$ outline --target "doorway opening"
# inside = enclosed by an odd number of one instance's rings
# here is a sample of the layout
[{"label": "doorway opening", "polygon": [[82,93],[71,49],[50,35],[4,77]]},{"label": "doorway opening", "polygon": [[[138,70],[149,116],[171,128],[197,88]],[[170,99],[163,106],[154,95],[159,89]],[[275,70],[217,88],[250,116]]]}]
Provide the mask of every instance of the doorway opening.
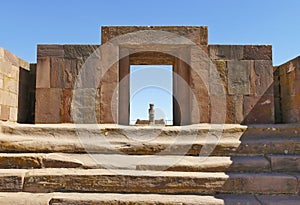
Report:
[{"label": "doorway opening", "polygon": [[130,100],[129,102],[130,106],[129,111],[130,109],[129,117],[130,115],[130,125],[135,125],[138,120],[149,120],[149,116],[148,111],[150,104],[154,104],[155,114],[155,120],[162,122],[162,119],[165,125],[173,125],[173,65],[130,65],[130,81],[129,85]]}]

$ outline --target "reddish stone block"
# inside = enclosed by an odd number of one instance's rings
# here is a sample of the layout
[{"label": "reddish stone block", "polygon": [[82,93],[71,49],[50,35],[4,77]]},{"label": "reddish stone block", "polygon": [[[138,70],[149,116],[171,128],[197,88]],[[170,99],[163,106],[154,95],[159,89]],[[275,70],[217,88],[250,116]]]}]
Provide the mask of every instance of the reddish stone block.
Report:
[{"label": "reddish stone block", "polygon": [[72,96],[72,89],[64,89],[62,90],[61,107],[60,113],[61,115],[61,122],[64,123],[72,123],[73,121],[71,114],[71,110]]},{"label": "reddish stone block", "polygon": [[270,45],[246,45],[245,47],[244,45],[243,55],[244,55],[243,59],[246,60],[272,60],[272,46]]},{"label": "reddish stone block", "polygon": [[263,96],[244,96],[243,108],[244,112],[244,118],[243,123],[245,124],[266,123],[274,123],[274,99],[272,95],[265,95]]},{"label": "reddish stone block", "polygon": [[35,122],[38,123],[62,123],[60,110],[61,108],[61,99],[62,89],[56,88],[37,88],[36,91],[36,101],[35,118]]},{"label": "reddish stone block", "polygon": [[273,70],[272,61],[262,60],[256,60],[258,61],[254,61],[254,65],[251,69],[251,76],[250,74],[251,82],[251,94],[253,94],[261,96],[266,94],[271,95],[273,95],[273,80],[274,82],[273,74]]},{"label": "reddish stone block", "polygon": [[37,55],[38,59],[46,57],[64,57],[64,52],[63,45],[37,45]]}]

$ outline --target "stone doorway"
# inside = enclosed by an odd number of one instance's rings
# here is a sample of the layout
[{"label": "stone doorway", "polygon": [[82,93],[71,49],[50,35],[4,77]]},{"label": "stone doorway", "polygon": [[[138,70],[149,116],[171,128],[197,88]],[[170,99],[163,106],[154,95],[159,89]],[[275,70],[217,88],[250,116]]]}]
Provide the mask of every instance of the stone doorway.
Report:
[{"label": "stone doorway", "polygon": [[173,125],[173,65],[130,65],[130,125],[141,124],[149,124],[149,107],[152,103],[155,110],[153,113],[155,124]]},{"label": "stone doorway", "polygon": [[[173,120],[173,125],[179,126],[180,125],[186,125],[191,124],[191,95],[189,91],[190,77],[191,70],[187,63],[180,59],[174,56],[170,55],[166,53],[153,51],[133,52],[129,52],[126,48],[120,49],[121,53],[122,52],[133,53],[126,56],[119,61],[119,89],[118,112],[118,124],[125,125],[130,125],[130,65],[171,65],[173,68],[172,84],[173,84],[172,92],[173,96]],[[120,54],[124,56],[124,53]]]}]

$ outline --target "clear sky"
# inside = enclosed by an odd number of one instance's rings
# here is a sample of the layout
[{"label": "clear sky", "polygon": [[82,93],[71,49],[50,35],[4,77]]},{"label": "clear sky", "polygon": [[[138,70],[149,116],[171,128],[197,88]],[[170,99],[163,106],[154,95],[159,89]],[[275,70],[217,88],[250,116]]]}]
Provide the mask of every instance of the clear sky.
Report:
[{"label": "clear sky", "polygon": [[1,7],[0,45],[28,61],[36,63],[36,45],[41,43],[60,44],[100,44],[100,27],[104,25],[205,25],[209,27],[209,44],[273,44],[273,61],[276,66],[300,54],[300,17],[299,13],[300,5],[300,0],[180,0],[153,0],[149,1],[137,0],[53,0],[49,1],[43,0],[2,0]]},{"label": "clear sky", "polygon": [[[273,64],[278,65],[300,55],[300,0],[184,0],[153,0],[149,1],[137,0],[55,0],[48,1],[43,0],[2,0],[1,4],[0,45],[26,60],[30,62],[36,62],[36,50],[37,44],[100,44],[100,27],[106,25],[186,25],[209,26],[209,44],[273,44]],[[170,96],[163,99],[168,100]]]}]

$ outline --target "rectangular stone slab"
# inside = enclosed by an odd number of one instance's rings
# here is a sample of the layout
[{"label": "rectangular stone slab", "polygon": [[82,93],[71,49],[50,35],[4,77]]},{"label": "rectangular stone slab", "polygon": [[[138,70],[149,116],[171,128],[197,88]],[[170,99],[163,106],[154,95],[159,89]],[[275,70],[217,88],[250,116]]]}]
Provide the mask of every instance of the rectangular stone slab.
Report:
[{"label": "rectangular stone slab", "polygon": [[241,174],[226,174],[221,172],[217,173],[213,172],[196,172],[192,173],[186,172],[172,172],[166,171],[162,172],[148,171],[120,170],[105,170],[99,169],[87,170],[65,169],[44,169],[42,170],[33,170],[28,172],[25,177],[23,190],[27,192],[41,193],[54,192],[110,192],[133,193],[157,193],[196,194],[234,193],[247,194],[296,194],[298,191],[298,185],[297,178],[291,175],[279,174],[251,174],[247,173]]}]

